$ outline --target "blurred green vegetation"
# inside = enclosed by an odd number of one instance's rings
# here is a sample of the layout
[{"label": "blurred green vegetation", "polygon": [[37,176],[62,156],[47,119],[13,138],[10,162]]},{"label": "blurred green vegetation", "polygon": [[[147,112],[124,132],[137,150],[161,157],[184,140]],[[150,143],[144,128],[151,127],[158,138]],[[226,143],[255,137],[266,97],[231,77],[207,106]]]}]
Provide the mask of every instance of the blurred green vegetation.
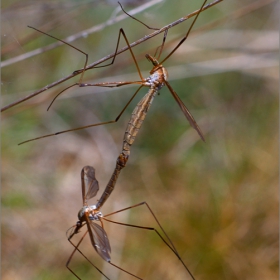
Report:
[{"label": "blurred green vegetation", "polygon": [[[201,14],[190,37],[165,64],[169,72],[171,85],[191,111],[205,135],[206,143],[202,142],[189,124],[166,88],[156,97],[132,149],[127,167],[122,171],[115,190],[101,212],[106,214],[143,201],[148,202],[185,262],[197,279],[278,279],[278,160],[278,125],[277,121],[278,103],[278,28],[279,3],[275,1],[247,1],[225,1]],[[126,124],[134,107],[146,91],[142,90],[117,123],[61,135],[18,146],[19,142],[42,135],[88,124],[114,119],[137,88],[129,86],[118,89],[74,88],[61,95],[48,112],[46,110],[53,97],[66,86],[77,81],[76,77],[70,81],[49,90],[30,100],[2,113],[2,279],[77,279],[66,269],[65,264],[73,249],[65,235],[66,230],[76,222],[78,212],[82,205],[80,183],[80,171],[84,165],[94,165],[100,186],[99,198],[111,175],[121,147]],[[31,25],[61,39],[107,21],[117,8],[117,4],[105,1],[15,1],[2,1],[2,62],[55,42],[50,38],[37,33],[26,26]],[[103,222],[112,246],[112,262],[145,279],[190,279],[178,260],[153,232],[124,227]],[[2,68],[2,105],[6,105],[81,68],[85,57],[67,46],[62,46]],[[123,27],[131,43],[151,32],[143,26],[128,18],[98,32],[77,40],[73,44],[89,54],[89,61],[93,62],[114,51],[119,28]],[[136,16],[151,26],[162,27],[199,8],[198,1],[182,1],[176,6],[173,1],[164,1]],[[136,69],[128,52],[118,56],[113,66],[87,71],[85,80],[90,82],[107,81],[139,80]],[[141,207],[112,216],[112,220],[156,228],[156,223],[145,207]],[[80,248],[110,279],[132,279],[103,261],[95,252],[87,235]],[[151,67],[144,57],[145,52],[153,54],[163,38],[159,36],[133,49],[145,77]],[[101,279],[100,274],[79,255],[75,254],[70,267],[83,279]],[[163,56],[169,53],[189,27],[190,20],[169,30]],[[215,26],[197,33],[196,29],[223,18],[227,19]],[[243,7],[249,7],[243,16],[231,17]],[[253,8],[256,3],[264,3],[258,10]],[[124,6],[128,12],[132,7],[123,1]],[[139,5],[144,1],[135,1]]]}]

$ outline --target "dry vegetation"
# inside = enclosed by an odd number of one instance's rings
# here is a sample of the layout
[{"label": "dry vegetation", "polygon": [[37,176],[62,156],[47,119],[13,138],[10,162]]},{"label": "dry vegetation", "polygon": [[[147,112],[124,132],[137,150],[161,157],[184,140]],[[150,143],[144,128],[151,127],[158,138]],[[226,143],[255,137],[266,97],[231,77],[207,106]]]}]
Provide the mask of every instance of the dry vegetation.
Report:
[{"label": "dry vegetation", "polygon": [[[278,138],[277,127],[278,33],[276,25],[279,15],[279,3],[272,1],[225,1],[201,14],[191,37],[167,62],[171,84],[195,117],[206,137],[206,143],[202,142],[188,123],[167,89],[162,89],[161,94],[157,96],[135,143],[127,166],[122,172],[115,190],[102,210],[104,214],[144,201],[148,202],[175,244],[184,260],[197,279],[242,279],[251,280],[278,279],[278,186],[277,165]],[[87,124],[114,119],[133,93],[136,87],[107,90],[96,88],[74,88],[61,96],[47,113],[46,109],[55,94],[78,78],[71,80],[7,111],[2,114],[2,280],[41,279],[77,279],[64,267],[72,248],[65,236],[66,230],[76,222],[78,211],[82,205],[80,181],[80,171],[84,165],[94,165],[100,186],[100,196],[110,177],[121,148],[123,134],[130,114],[145,90],[140,93],[118,123],[54,137],[18,146],[19,142],[41,135]],[[2,62],[54,42],[54,40],[29,29],[27,25],[35,26],[61,39],[106,21],[118,6],[108,1],[4,1],[2,3]],[[112,225],[106,222],[105,227],[111,241],[113,262],[146,279],[188,279],[187,274],[178,261],[153,233]],[[2,106],[16,100],[82,67],[85,57],[66,46],[62,46],[2,68]],[[129,18],[72,43],[90,54],[90,63],[114,51],[118,29],[123,26],[131,43],[151,32],[143,26]],[[163,1],[136,16],[151,26],[161,27],[197,9],[198,1],[177,0],[175,6],[173,1]],[[114,66],[87,71],[86,80],[94,82],[138,79],[136,69],[128,52],[118,56]],[[82,248],[92,261],[112,279],[130,279],[99,258],[86,237]],[[153,53],[163,38],[159,36],[133,49],[146,77],[151,66],[144,58],[145,53]],[[157,226],[148,212],[140,208],[112,218],[128,223]],[[84,279],[101,279],[100,275],[77,254],[71,266]],[[164,54],[168,53],[188,29],[190,20],[169,31]],[[227,19],[212,27],[196,34],[196,29],[223,18]],[[241,17],[237,12],[244,7],[250,7]],[[253,3],[264,3],[256,10]],[[123,1],[127,11],[132,8]]]}]

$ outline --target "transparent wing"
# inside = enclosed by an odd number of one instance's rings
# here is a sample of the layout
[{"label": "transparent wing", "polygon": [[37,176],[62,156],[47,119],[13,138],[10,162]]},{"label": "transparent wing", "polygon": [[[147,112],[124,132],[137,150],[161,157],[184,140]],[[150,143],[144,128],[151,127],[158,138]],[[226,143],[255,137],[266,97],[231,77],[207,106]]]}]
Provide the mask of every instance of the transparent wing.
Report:
[{"label": "transparent wing", "polygon": [[110,257],[111,249],[110,245],[109,240],[105,231],[101,226],[96,223],[92,221],[87,217],[86,216],[86,220],[90,237],[92,245],[97,252],[105,261],[110,262],[111,258]]},{"label": "transparent wing", "polygon": [[205,142],[205,140],[202,132],[195,120],[188,109],[187,108],[177,94],[172,88],[170,84],[165,80],[165,83],[169,90],[180,107],[182,111],[188,120],[191,126],[196,130],[203,141]]},{"label": "transparent wing", "polygon": [[82,190],[82,197],[84,205],[87,201],[88,200],[96,195],[99,189],[99,184],[95,177],[95,170],[93,167],[89,166],[85,166],[82,170],[81,172]]}]

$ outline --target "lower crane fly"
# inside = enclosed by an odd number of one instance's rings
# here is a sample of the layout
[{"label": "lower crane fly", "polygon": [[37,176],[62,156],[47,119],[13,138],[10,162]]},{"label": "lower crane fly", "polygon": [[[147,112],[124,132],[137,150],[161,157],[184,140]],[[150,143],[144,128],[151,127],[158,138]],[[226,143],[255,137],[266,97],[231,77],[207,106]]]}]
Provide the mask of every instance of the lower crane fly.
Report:
[{"label": "lower crane fly", "polygon": [[[188,37],[193,26],[207,1],[205,0],[196,15],[186,34],[169,54],[164,59],[159,62],[159,60],[165,41],[167,33],[166,32],[157,58],[146,53],[146,57],[153,65],[150,75],[146,80],[142,75],[139,66],[122,27],[119,31],[118,39],[114,56],[112,62],[106,65],[95,67],[103,67],[114,63],[120,40],[120,36],[122,35],[126,42],[136,67],[141,80],[137,81],[106,82],[102,83],[82,83],[83,76],[87,65],[88,58],[88,54],[87,54],[68,43],[51,35],[45,33],[33,27],[30,27],[37,31],[62,42],[84,54],[86,57],[84,68],[80,70],[74,71],[74,73],[81,72],[80,81],[69,86],[57,94],[57,95],[53,100],[48,108],[48,110],[57,97],[65,91],[75,86],[84,87],[92,86],[105,87],[119,87],[130,84],[139,84],[140,86],[116,118],[115,120],[88,125],[72,129],[62,131],[38,137],[21,142],[19,145],[32,141],[72,131],[80,130],[91,127],[113,123],[117,122],[123,113],[142,87],[149,87],[149,91],[140,101],[137,105],[137,107],[141,107],[140,113],[135,117],[142,121],[143,118],[142,113],[147,113],[152,103],[155,96],[159,92],[162,87],[166,85],[170,92],[182,111],[192,127],[196,130],[202,140],[205,141],[202,131],[189,111],[167,80],[168,76],[168,73],[166,69],[162,64],[164,62],[179,48]],[[123,11],[128,15],[130,14]]]},{"label": "lower crane fly", "polygon": [[[170,239],[164,230],[147,202],[142,202],[137,204],[114,212],[103,216],[100,210],[101,205],[89,205],[88,200],[96,196],[99,189],[99,184],[95,177],[95,169],[90,166],[85,166],[82,170],[81,174],[83,206],[78,213],[78,221],[75,225],[68,229],[67,234],[68,241],[75,247],[69,258],[65,266],[79,279],[81,279],[70,267],[70,263],[76,251],[77,251],[94,267],[107,279],[110,279],[85,256],[82,251],[78,248],[86,235],[88,233],[93,247],[100,257],[113,266],[130,275],[138,279],[143,279],[118,266],[111,262],[111,255],[110,257],[111,249],[109,239],[104,229],[103,220],[125,226],[154,231],[159,237],[170,249],[176,256],[187,271],[192,279],[195,279],[181,258],[178,252]],[[163,232],[163,236],[159,233],[157,229],[152,227],[146,227],[135,225],[122,223],[113,221],[106,218],[107,217],[142,205],[146,206],[160,228]],[[79,233],[80,229],[85,225],[87,226],[87,230],[79,241],[76,246],[71,240],[74,235]],[[113,174],[106,188],[107,189],[109,185],[115,185],[117,178],[118,177]],[[100,221],[101,225],[95,223]]]}]

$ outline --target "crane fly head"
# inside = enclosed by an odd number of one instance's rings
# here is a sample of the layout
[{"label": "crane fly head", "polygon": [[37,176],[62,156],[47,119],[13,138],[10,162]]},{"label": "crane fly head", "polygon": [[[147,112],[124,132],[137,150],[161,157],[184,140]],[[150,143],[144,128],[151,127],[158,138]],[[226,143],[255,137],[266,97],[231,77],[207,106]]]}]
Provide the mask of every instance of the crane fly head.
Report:
[{"label": "crane fly head", "polygon": [[158,66],[159,64],[159,63],[156,58],[155,58],[152,56],[148,54],[145,55],[145,56],[154,66]]},{"label": "crane fly head", "polygon": [[85,207],[82,207],[78,213],[78,217],[79,221],[83,221],[86,219],[84,218],[85,212],[86,212],[88,207],[87,206],[83,206]]}]

